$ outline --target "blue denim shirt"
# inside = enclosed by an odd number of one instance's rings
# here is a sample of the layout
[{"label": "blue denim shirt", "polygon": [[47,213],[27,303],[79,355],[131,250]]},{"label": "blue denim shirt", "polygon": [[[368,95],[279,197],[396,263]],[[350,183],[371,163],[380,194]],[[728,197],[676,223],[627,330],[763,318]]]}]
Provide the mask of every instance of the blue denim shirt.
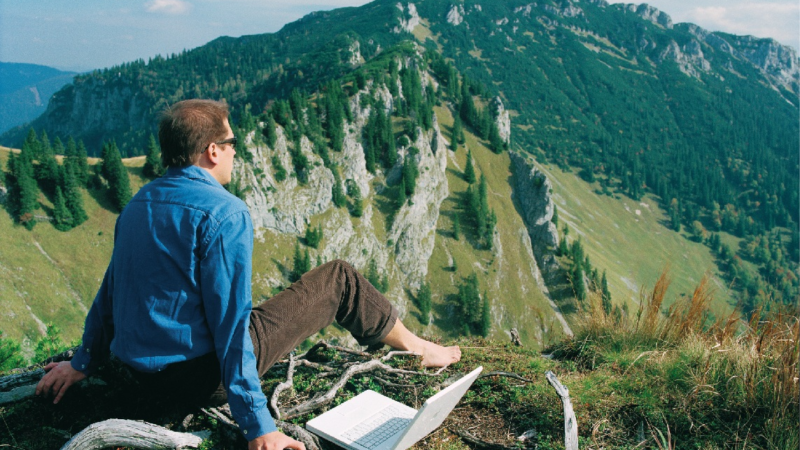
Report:
[{"label": "blue denim shirt", "polygon": [[220,361],[222,381],[227,391],[232,414],[247,439],[251,439],[276,430],[260,385],[252,343],[248,328],[252,305],[251,280],[253,241],[253,227],[246,204],[229,193],[205,170],[195,166],[170,168],[164,176],[144,185],[117,219],[113,254],[102,283],[86,320],[82,344],[72,360],[72,367],[89,375],[112,351],[121,361],[142,372],[157,372],[172,363],[192,359],[214,351]]}]

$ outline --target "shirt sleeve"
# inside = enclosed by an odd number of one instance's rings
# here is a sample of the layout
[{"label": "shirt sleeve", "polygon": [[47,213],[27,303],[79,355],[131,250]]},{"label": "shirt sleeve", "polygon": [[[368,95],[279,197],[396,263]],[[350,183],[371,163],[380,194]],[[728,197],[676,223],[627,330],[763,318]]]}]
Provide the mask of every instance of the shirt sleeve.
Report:
[{"label": "shirt sleeve", "polygon": [[71,361],[72,367],[88,376],[96,370],[100,363],[108,358],[110,343],[114,334],[112,311],[113,257],[104,276],[103,281],[87,316],[84,327],[82,342]]},{"label": "shirt sleeve", "polygon": [[252,307],[251,280],[253,241],[253,229],[249,213],[245,211],[228,216],[209,234],[205,255],[201,255],[201,288],[206,317],[214,342],[216,354],[219,360],[223,385],[226,389],[232,414],[247,440],[251,440],[277,429],[267,407],[267,401],[261,389],[252,342],[249,331],[249,320]]}]

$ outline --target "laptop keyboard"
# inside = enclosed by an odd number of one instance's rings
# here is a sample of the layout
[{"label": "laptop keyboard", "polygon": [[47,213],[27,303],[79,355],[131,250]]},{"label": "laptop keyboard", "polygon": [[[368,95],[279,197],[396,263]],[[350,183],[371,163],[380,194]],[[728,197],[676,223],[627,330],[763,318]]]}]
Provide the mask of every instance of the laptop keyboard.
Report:
[{"label": "laptop keyboard", "polygon": [[412,418],[397,417],[402,414],[403,410],[396,405],[390,405],[364,421],[343,433],[343,437],[369,449],[375,448],[384,442],[396,433],[407,427]]}]

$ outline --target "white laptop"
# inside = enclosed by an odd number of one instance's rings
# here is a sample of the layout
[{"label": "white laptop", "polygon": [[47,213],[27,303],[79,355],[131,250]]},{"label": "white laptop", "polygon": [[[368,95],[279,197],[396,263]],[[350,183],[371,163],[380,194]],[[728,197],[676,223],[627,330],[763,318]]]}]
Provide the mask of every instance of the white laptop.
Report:
[{"label": "white laptop", "polygon": [[370,390],[364,392],[308,422],[305,427],[316,434],[349,450],[405,450],[440,426],[482,371],[482,366],[478,368],[428,399],[419,411]]}]

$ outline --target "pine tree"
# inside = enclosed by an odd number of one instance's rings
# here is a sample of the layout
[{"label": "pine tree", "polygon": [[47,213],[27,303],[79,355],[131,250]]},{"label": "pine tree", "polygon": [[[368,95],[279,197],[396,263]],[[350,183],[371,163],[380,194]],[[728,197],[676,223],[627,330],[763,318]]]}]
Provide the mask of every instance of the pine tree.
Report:
[{"label": "pine tree", "polygon": [[397,208],[399,210],[405,204],[407,200],[405,180],[404,177],[400,179],[400,184],[398,189]]},{"label": "pine tree", "polygon": [[491,314],[490,302],[488,297],[488,293],[484,291],[482,308],[481,317],[480,335],[487,338],[491,330],[491,325],[492,321]]},{"label": "pine tree", "polygon": [[280,159],[277,154],[272,156],[271,160],[272,166],[274,170],[274,176],[276,181],[280,183],[284,181],[287,177],[287,172]]},{"label": "pine tree", "polygon": [[274,149],[277,139],[276,123],[274,118],[272,114],[267,115],[267,122],[264,129],[263,128],[262,133],[267,139],[267,143],[270,148]]},{"label": "pine tree", "polygon": [[363,201],[360,189],[357,184],[353,182],[349,187],[349,191],[352,201],[352,207],[350,212],[353,217],[361,217],[363,214]]},{"label": "pine tree", "polygon": [[143,170],[144,175],[151,178],[156,178],[163,175],[165,171],[162,164],[160,151],[153,134],[151,134],[149,138],[147,154]]},{"label": "pine tree", "polygon": [[454,115],[454,122],[452,136],[452,140],[456,142],[456,148],[458,143],[464,143],[465,139],[464,137],[462,120],[459,115]]},{"label": "pine tree", "polygon": [[9,210],[16,220],[27,228],[32,229],[36,222],[33,213],[39,207],[38,200],[39,190],[34,175],[32,160],[26,157],[25,146],[23,144],[23,152],[18,156],[10,155],[7,163],[6,184],[8,187],[8,200]]},{"label": "pine tree", "polygon": [[[38,164],[34,168],[34,173],[35,177],[39,182],[43,190],[49,194],[54,194],[59,178],[59,167],[53,152],[53,148],[50,144],[46,133],[43,130],[39,147]],[[60,140],[55,141],[60,143]]]},{"label": "pine tree", "polygon": [[66,206],[63,194],[60,187],[57,185],[56,190],[54,204],[54,225],[57,230],[62,231],[66,231],[73,227],[73,222],[72,216]]},{"label": "pine tree", "polygon": [[551,223],[552,223],[557,227],[559,219],[558,216],[558,210],[557,205],[554,205],[554,209],[553,216],[551,219]]},{"label": "pine tree", "polygon": [[293,263],[293,268],[289,276],[291,282],[294,282],[300,279],[302,275],[310,270],[310,256],[307,248],[304,253],[300,247],[299,242],[296,242]]},{"label": "pine tree", "polygon": [[411,147],[404,160],[402,175],[406,194],[408,197],[412,197],[415,191],[418,172],[417,162],[415,157],[418,151],[415,147]]},{"label": "pine tree", "polygon": [[601,284],[602,306],[606,314],[610,313],[612,308],[611,295],[609,290],[606,272],[604,269],[602,276]]},{"label": "pine tree", "polygon": [[88,154],[85,146],[82,140],[79,140],[77,144],[77,149],[75,159],[75,165],[76,169],[75,174],[76,180],[81,187],[87,187],[90,177],[88,161]]},{"label": "pine tree", "polygon": [[83,205],[83,198],[75,176],[74,175],[74,167],[69,167],[65,169],[64,186],[64,194],[66,206],[72,216],[72,226],[75,227],[85,222],[88,218]]},{"label": "pine tree", "polygon": [[576,297],[579,301],[583,302],[586,297],[586,287],[584,279],[584,272],[579,261],[576,261],[571,272],[572,282]]},{"label": "pine tree", "polygon": [[2,372],[24,366],[26,363],[22,353],[21,345],[11,338],[4,338],[1,330],[0,332],[0,372]]},{"label": "pine tree", "polygon": [[116,209],[121,212],[132,197],[130,182],[127,170],[123,164],[121,158],[116,142],[112,141],[104,145],[102,154],[103,159],[101,172],[108,182],[109,186],[109,193],[112,202]]},{"label": "pine tree", "polygon": [[430,322],[430,317],[432,305],[431,289],[429,284],[423,282],[420,287],[417,296],[417,300],[418,306],[420,310],[420,321],[422,325],[428,325]]},{"label": "pine tree", "polygon": [[476,174],[473,165],[471,150],[469,150],[467,154],[467,158],[464,173],[464,178],[469,184],[473,184],[476,180]]},{"label": "pine tree", "polygon": [[334,167],[333,171],[334,179],[334,183],[332,189],[332,201],[336,207],[340,208],[346,205],[346,199],[345,195],[343,191],[341,179],[337,171]]}]

